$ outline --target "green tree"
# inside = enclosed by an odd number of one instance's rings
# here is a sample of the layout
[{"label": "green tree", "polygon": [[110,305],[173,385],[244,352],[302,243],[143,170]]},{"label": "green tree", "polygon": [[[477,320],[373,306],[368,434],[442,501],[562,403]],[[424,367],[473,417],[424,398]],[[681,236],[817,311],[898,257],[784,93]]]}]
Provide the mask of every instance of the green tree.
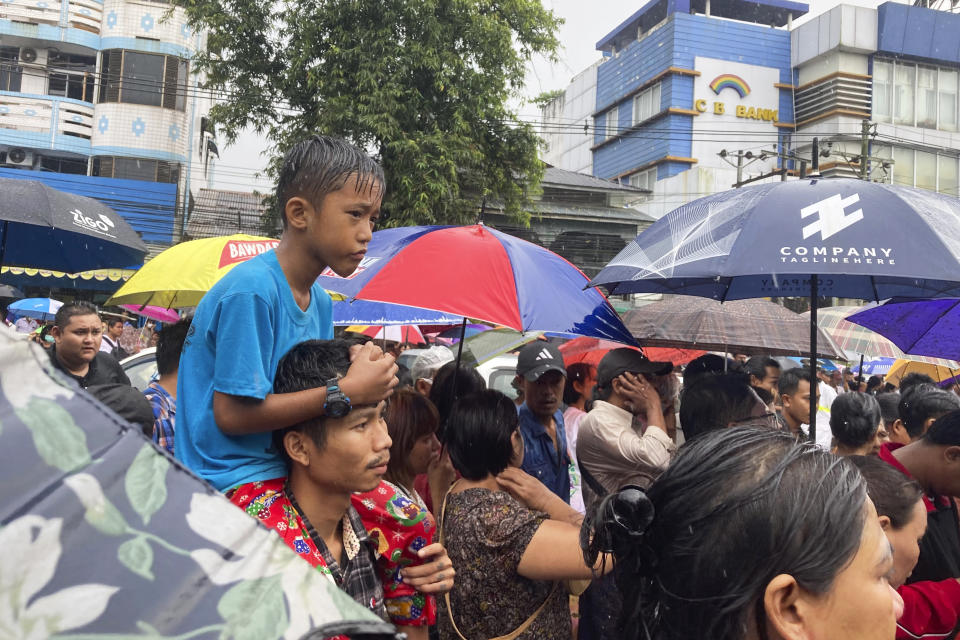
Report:
[{"label": "green tree", "polygon": [[[194,60],[194,68],[206,74],[206,87],[224,92],[225,98],[211,110],[212,119],[229,142],[247,125],[266,135],[278,151],[311,132],[343,136],[378,156],[387,174],[387,194],[383,207],[385,223],[395,225],[473,222],[484,197],[496,199],[513,218],[526,224],[530,199],[538,190],[544,167],[538,159],[539,139],[531,125],[520,122],[510,102],[518,102],[528,60],[537,55],[556,60],[558,19],[536,0],[206,0],[177,0],[187,11],[191,23],[207,32],[207,48]],[[275,172],[280,158],[275,157],[270,171]]]}]

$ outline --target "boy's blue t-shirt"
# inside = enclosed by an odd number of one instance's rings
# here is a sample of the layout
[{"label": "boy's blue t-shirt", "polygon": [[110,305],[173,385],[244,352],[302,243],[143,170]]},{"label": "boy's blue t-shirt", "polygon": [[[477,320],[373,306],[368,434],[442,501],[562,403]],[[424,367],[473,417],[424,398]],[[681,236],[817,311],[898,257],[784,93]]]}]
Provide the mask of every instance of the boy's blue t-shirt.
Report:
[{"label": "boy's blue t-shirt", "polygon": [[246,483],[280,477],[286,474],[285,464],[272,447],[272,432],[238,436],[225,435],[215,423],[213,411],[213,391],[236,396],[262,399],[272,392],[274,376],[280,359],[296,344],[309,339],[331,339],[333,335],[331,298],[316,282],[312,287],[310,304],[306,312],[299,308],[273,249],[235,267],[205,295],[197,309],[181,355],[177,392],[177,422],[175,455],[188,467],[221,491]]}]

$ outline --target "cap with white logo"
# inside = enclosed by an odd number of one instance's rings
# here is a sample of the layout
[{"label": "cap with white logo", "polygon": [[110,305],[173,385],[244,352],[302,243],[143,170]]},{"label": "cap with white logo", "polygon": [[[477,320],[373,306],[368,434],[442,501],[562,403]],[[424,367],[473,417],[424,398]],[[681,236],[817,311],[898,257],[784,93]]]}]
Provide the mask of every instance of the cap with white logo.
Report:
[{"label": "cap with white logo", "polygon": [[541,376],[549,371],[558,371],[566,377],[566,372],[562,356],[558,348],[554,345],[540,340],[536,340],[524,346],[518,353],[517,374],[532,382],[538,380]]}]

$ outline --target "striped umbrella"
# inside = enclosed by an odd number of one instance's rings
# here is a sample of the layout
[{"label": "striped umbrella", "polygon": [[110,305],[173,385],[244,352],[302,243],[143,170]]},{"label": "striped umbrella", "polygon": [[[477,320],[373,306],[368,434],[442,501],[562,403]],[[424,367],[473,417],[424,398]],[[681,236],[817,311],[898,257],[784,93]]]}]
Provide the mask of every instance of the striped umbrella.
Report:
[{"label": "striped umbrella", "polygon": [[[957,363],[951,360],[906,354],[892,342],[880,334],[848,321],[844,318],[876,305],[866,305],[861,307],[851,306],[840,306],[820,308],[818,312],[818,326],[826,333],[853,359],[855,355],[865,355],[865,362],[871,359],[885,358],[899,359],[956,369]],[[805,312],[803,316],[809,319],[809,312]]]}]

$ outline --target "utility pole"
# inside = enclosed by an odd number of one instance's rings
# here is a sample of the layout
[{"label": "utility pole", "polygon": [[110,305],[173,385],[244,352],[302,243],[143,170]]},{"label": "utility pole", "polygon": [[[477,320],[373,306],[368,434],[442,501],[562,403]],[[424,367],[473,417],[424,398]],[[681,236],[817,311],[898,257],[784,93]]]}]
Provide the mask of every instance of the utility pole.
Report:
[{"label": "utility pole", "polygon": [[861,125],[861,150],[859,166],[860,180],[868,180],[869,154],[869,139],[871,122],[867,119],[863,119]]},{"label": "utility pole", "polygon": [[753,152],[740,150],[736,151],[736,165],[728,158],[732,154],[723,149],[718,155],[725,161],[736,168],[737,172],[737,178],[736,182],[733,186],[737,188],[751,181],[743,181],[743,172],[744,168],[753,162],[764,158],[764,151],[759,155],[754,155]]}]

